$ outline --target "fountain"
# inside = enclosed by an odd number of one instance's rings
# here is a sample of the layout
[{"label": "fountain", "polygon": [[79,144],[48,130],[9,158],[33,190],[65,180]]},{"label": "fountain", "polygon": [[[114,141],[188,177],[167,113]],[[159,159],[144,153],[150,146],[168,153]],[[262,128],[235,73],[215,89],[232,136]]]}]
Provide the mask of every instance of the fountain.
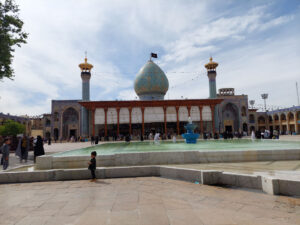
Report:
[{"label": "fountain", "polygon": [[188,119],[188,123],[185,127],[185,128],[187,131],[186,133],[182,134],[182,136],[186,141],[187,144],[196,144],[197,140],[197,139],[199,136],[199,134],[194,133],[194,129],[196,128],[196,125],[192,123],[192,120],[190,116]]}]

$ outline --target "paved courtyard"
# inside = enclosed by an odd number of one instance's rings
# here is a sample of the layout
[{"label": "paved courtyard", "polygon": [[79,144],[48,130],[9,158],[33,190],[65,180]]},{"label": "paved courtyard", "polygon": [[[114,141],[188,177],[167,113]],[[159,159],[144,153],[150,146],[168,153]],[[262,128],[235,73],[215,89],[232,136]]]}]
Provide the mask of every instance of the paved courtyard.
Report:
[{"label": "paved courtyard", "polygon": [[157,225],[164,224],[178,225],[182,224],[186,225],[235,224],[256,224],[276,224],[280,225],[293,224],[300,224],[300,199],[281,196],[274,196],[248,190],[236,189],[230,189],[219,187],[207,186],[181,181],[151,177],[131,178],[99,180],[94,184],[86,180],[78,181],[49,182],[37,183],[11,184],[0,185],[0,224],[7,225],[40,225],[80,224],[84,225],[113,224],[126,224],[130,225],[141,224]]},{"label": "paved courtyard", "polygon": [[241,174],[246,174],[261,175],[274,178],[285,179],[300,181],[300,160],[292,160],[288,161],[265,161],[249,162],[227,163],[212,163],[190,164],[185,164],[169,165],[167,166],[182,168],[188,168],[200,170],[214,170],[227,172],[231,172]]}]

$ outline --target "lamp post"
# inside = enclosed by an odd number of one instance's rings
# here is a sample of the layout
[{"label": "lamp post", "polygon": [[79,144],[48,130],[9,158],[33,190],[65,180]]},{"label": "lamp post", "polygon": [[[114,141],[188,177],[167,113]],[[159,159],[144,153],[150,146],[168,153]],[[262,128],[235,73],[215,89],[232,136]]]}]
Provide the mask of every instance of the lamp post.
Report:
[{"label": "lamp post", "polygon": [[251,106],[252,110],[253,109],[255,102],[255,100],[250,100],[249,102]]},{"label": "lamp post", "polygon": [[266,108],[266,99],[268,98],[268,94],[267,93],[263,93],[262,95],[261,93],[261,96],[264,101],[264,105],[265,111],[267,111]]}]

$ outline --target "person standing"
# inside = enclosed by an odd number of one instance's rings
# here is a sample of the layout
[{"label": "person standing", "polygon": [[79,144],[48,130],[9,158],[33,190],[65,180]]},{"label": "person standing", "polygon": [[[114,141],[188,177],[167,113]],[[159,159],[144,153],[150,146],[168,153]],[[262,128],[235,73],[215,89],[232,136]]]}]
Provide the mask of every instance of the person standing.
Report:
[{"label": "person standing", "polygon": [[37,139],[34,149],[34,162],[36,161],[36,157],[39,156],[43,155],[45,154],[43,145],[44,145],[43,141],[40,135],[36,137],[38,138]]},{"label": "person standing", "polygon": [[26,136],[23,136],[21,143],[21,155],[20,162],[21,164],[24,158],[25,162],[27,162],[27,156],[26,158],[27,153],[26,155],[27,148],[27,144],[29,144],[27,139]]},{"label": "person standing", "polygon": [[95,143],[95,137],[93,136],[91,136],[91,145],[94,145]]},{"label": "person standing", "polygon": [[10,139],[6,138],[4,143],[1,149],[2,150],[3,164],[3,170],[6,170],[8,168],[9,164],[9,160],[10,146],[11,142]]},{"label": "person standing", "polygon": [[92,179],[91,181],[95,181],[96,179],[95,170],[96,172],[96,158],[97,154],[96,151],[92,151],[94,152],[91,152],[91,159],[89,163],[88,162],[89,166],[88,169],[91,171]]},{"label": "person standing", "polygon": [[51,137],[49,137],[48,140],[48,145],[51,145]]}]

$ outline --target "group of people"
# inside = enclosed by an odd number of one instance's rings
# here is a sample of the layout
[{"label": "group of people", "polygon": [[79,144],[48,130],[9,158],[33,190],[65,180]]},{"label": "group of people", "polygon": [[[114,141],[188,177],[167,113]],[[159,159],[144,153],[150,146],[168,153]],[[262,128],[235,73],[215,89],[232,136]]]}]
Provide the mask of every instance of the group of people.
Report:
[{"label": "group of people", "polygon": [[[17,147],[15,150],[15,155],[19,158],[21,164],[24,161],[26,163],[28,159],[28,153],[30,149],[30,143],[31,138],[28,137],[24,135],[25,136],[19,137],[18,138],[18,142]],[[12,149],[11,147],[12,139],[11,137],[5,137],[3,143],[0,147],[1,159],[1,165],[3,165],[3,170],[7,169],[9,165],[9,159],[10,153]],[[41,136],[37,136],[37,138],[33,140],[34,163],[35,161],[37,156],[40,156],[45,154],[44,147],[43,148],[44,142]]]}]

